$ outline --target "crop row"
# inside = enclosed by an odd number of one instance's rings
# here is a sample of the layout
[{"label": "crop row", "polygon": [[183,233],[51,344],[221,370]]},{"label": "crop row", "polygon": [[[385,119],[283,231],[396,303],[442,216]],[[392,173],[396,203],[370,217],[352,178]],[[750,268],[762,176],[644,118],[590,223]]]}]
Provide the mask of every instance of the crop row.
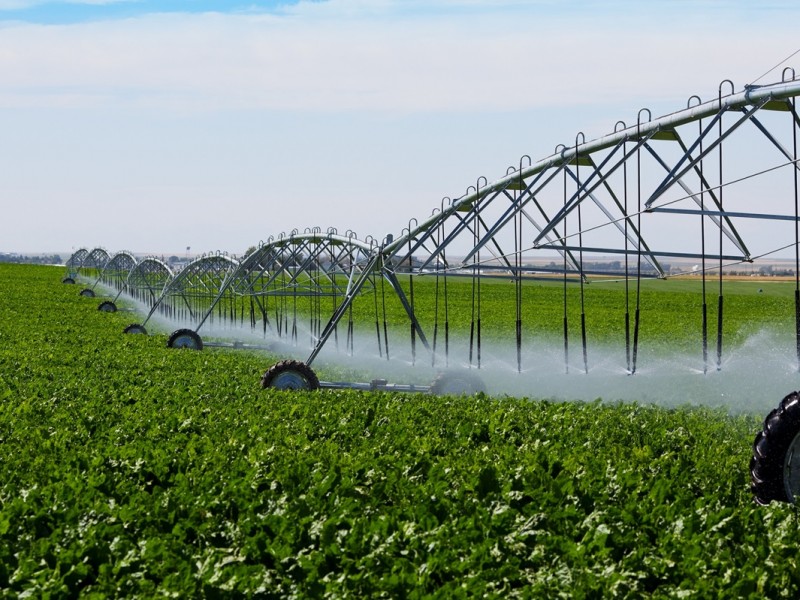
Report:
[{"label": "crop row", "polygon": [[637,404],[552,402],[534,399],[451,398],[344,391],[289,393],[259,389],[257,377],[274,356],[214,349],[199,353],[168,350],[162,336],[123,336],[118,332],[131,317],[122,313],[98,315],[95,304],[75,295],[73,287],[57,285],[60,273],[47,267],[0,266],[0,449],[0,588],[5,596],[73,597],[80,593],[99,596],[406,597],[642,597],[796,597],[800,592],[795,515],[785,506],[755,507],[749,494],[746,465],[760,417],[689,407],[672,410]]}]

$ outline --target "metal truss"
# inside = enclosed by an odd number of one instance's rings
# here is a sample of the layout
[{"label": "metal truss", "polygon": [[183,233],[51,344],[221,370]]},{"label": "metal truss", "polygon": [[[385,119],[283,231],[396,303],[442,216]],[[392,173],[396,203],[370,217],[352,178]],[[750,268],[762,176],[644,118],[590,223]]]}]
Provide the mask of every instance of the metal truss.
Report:
[{"label": "metal truss", "polygon": [[[522,334],[519,320],[523,279],[558,276],[567,285],[580,287],[581,334],[584,365],[588,371],[584,307],[584,285],[594,278],[624,277],[628,307],[628,280],[637,282],[630,294],[634,332],[627,342],[628,370],[635,373],[639,322],[638,283],[644,277],[662,278],[691,269],[701,270],[704,284],[707,271],[720,276],[717,366],[721,360],[722,270],[767,254],[798,246],[798,191],[797,136],[800,125],[794,99],[800,92],[800,81],[786,79],[782,82],[735,91],[728,80],[720,85],[716,99],[704,103],[692,96],[684,109],[654,120],[646,109],[639,112],[635,126],[618,121],[612,133],[588,142],[580,132],[571,146],[559,145],[551,156],[536,162],[525,156],[502,177],[491,183],[482,176],[456,200],[445,199],[423,223],[412,221],[402,235],[386,240],[372,266],[390,281],[401,274],[430,277],[467,276],[476,281],[477,303],[470,334],[469,362],[480,366],[480,279],[491,276],[506,276],[516,283],[518,358]],[[411,346],[419,338],[426,348],[436,351],[435,333],[420,324],[411,305]],[[335,325],[339,310],[323,330],[306,363],[312,363]],[[765,220],[775,235],[763,236]],[[568,346],[565,302],[565,353]],[[704,313],[704,356],[707,331]]]},{"label": "metal truss", "polygon": [[168,281],[152,305],[148,314],[142,324],[142,328],[157,311],[169,318],[190,322],[194,321],[212,305],[228,277],[235,271],[239,264],[237,260],[223,253],[200,256],[188,264]]},{"label": "metal truss", "polygon": [[123,288],[118,293],[114,301],[123,293],[151,308],[154,307],[168,285],[174,277],[172,270],[162,261],[154,257],[147,257],[138,262],[131,270]]},{"label": "metal truss", "polygon": [[120,251],[111,256],[105,265],[97,281],[119,293],[124,290],[126,286],[131,272],[136,266],[138,262],[131,252],[124,251]]},{"label": "metal truss", "polygon": [[71,255],[67,260],[65,264],[66,269],[65,278],[73,279],[77,277],[78,272],[87,256],[89,254],[89,250],[85,248],[80,248]]},{"label": "metal truss", "polygon": [[[311,347],[304,369],[312,363],[332,337],[337,343],[342,319],[347,319],[347,348],[352,351],[353,302],[368,292],[375,297],[378,350],[389,357],[388,334],[377,325],[378,293],[392,292],[408,315],[412,363],[419,343],[430,353],[433,366],[444,347],[446,365],[449,345],[446,322],[443,343],[439,326],[440,310],[447,314],[447,280],[457,277],[471,281],[468,363],[481,367],[482,291],[488,278],[504,278],[514,284],[506,288],[516,311],[517,368],[521,370],[523,336],[530,335],[522,321],[526,282],[539,278],[563,284],[564,365],[570,365],[570,337],[577,328],[567,321],[577,312],[583,370],[589,370],[584,299],[589,282],[614,278],[624,282],[626,366],[629,373],[636,373],[640,316],[640,282],[695,271],[703,280],[703,364],[709,365],[710,326],[706,307],[707,279],[717,279],[716,367],[722,363],[723,271],[779,252],[793,253],[796,278],[797,355],[800,362],[800,219],[798,144],[800,122],[795,103],[800,83],[788,68],[779,82],[736,90],[730,81],[723,81],[710,101],[693,96],[681,110],[656,118],[643,108],[632,125],[619,120],[610,134],[589,141],[579,132],[571,145],[559,145],[549,157],[536,161],[525,155],[494,182],[480,176],[460,197],[443,199],[426,219],[410,221],[401,234],[378,241],[316,228],[268,239],[240,262],[223,255],[205,256],[193,261],[156,292],[167,273],[158,270],[156,285],[132,284],[146,260],[132,268],[127,288],[153,299],[145,324],[156,311],[190,325],[190,338],[177,339],[181,347],[202,347],[197,331],[212,324],[261,330],[264,336],[295,341],[306,333]],[[422,318],[415,304],[414,281],[424,277],[436,281],[436,307]],[[81,270],[103,258],[81,248],[68,262],[68,269]],[[291,375],[304,379],[303,369]]]},{"label": "metal truss", "polygon": [[110,259],[108,252],[104,248],[98,247],[88,252],[83,260],[79,269],[79,275],[89,278],[99,278],[102,271]]},{"label": "metal truss", "polygon": [[[747,194],[737,199],[742,211],[727,203],[727,190],[751,177],[767,177],[779,169],[786,182],[792,182],[797,170],[796,151],[790,147],[798,121],[793,99],[800,91],[800,82],[792,81],[765,86],[753,86],[740,93],[721,96],[714,100],[691,106],[663,118],[643,120],[646,110],[640,111],[637,124],[628,128],[620,121],[613,133],[587,143],[579,133],[573,146],[559,146],[554,154],[533,164],[526,156],[503,177],[490,184],[482,177],[461,197],[453,201],[385,248],[386,255],[396,262],[408,264],[412,256],[425,256],[418,264],[420,273],[436,263],[450,247],[461,251],[458,269],[499,268],[513,274],[520,270],[511,260],[518,254],[538,250],[553,250],[563,258],[567,271],[585,278],[593,273],[583,265],[588,255],[642,256],[653,275],[667,276],[662,261],[667,258],[749,260],[752,256],[736,222],[743,219],[794,220],[792,192],[785,199],[783,212],[760,213],[752,210],[759,199]],[[666,219],[654,215],[693,215],[723,234],[730,251],[724,256],[698,250],[686,252],[687,237],[663,239],[657,234]],[[774,162],[762,165],[766,156],[753,160],[753,136],[744,137],[751,172],[727,170],[727,146],[733,145],[737,135],[755,132],[763,138],[764,154],[773,153]],[[524,236],[514,235],[514,223],[525,228]],[[523,245],[516,248],[503,245],[515,239]],[[536,267],[521,267],[526,272],[546,272]],[[650,218],[652,228],[640,221]]]},{"label": "metal truss", "polygon": [[99,282],[106,265],[110,258],[108,252],[103,248],[98,247],[90,251],[84,248],[82,248],[72,254],[66,264],[67,273],[61,282],[68,283],[75,283],[79,277],[92,283],[91,287],[82,289],[80,293],[81,296],[94,297],[94,289]]},{"label": "metal truss", "polygon": [[[225,319],[228,314],[234,322],[237,318],[237,306],[239,323],[243,324],[246,316],[252,329],[260,328],[265,336],[269,332],[276,338],[289,338],[296,343],[298,338],[298,323],[307,321],[311,341],[315,341],[319,334],[323,317],[328,311],[335,313],[341,301],[349,294],[354,282],[364,273],[375,253],[375,244],[358,240],[352,231],[340,236],[333,227],[324,233],[318,227],[302,233],[295,231],[288,235],[282,234],[263,243],[246,257],[220,288],[217,297],[194,328],[197,332],[215,313]],[[219,308],[227,302],[228,310]]]}]

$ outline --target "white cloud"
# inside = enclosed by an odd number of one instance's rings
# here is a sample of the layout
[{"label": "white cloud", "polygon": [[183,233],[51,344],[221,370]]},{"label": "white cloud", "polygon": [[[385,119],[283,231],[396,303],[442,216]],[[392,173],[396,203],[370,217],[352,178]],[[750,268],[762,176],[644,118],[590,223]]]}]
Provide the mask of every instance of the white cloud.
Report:
[{"label": "white cloud", "polygon": [[15,10],[24,9],[43,4],[43,0],[0,0],[0,11]]},{"label": "white cloud", "polygon": [[417,14],[395,14],[392,1],[334,0],[287,7],[283,15],[164,14],[124,20],[60,26],[6,25],[0,37],[0,106],[66,106],[87,104],[197,110],[239,108],[333,111],[337,110],[450,111],[527,109],[555,104],[585,104],[634,96],[640,98],[684,98],[693,93],[710,96],[719,80],[730,77],[741,87],[794,49],[797,33],[783,20],[774,22],[770,30],[756,35],[747,18],[714,25],[687,12],[676,22],[647,23],[634,16],[583,14],[542,15],[530,10],[477,15],[468,13],[422,17]]},{"label": "white cloud", "polygon": [[713,2],[671,13],[672,3],[504,2],[500,11],[495,3],[463,0],[420,0],[333,0],[287,6],[273,14],[163,14],[72,25],[0,24],[0,101],[6,174],[0,191],[10,206],[0,221],[1,250],[63,249],[78,244],[166,251],[174,244],[239,251],[259,239],[295,227],[332,226],[380,236],[397,230],[411,217],[424,218],[443,196],[458,197],[480,174],[494,180],[526,153],[537,159],[549,154],[558,142],[572,143],[579,128],[590,138],[610,132],[616,119],[635,121],[637,109],[648,105],[656,116],[681,108],[692,93],[711,98],[721,79],[731,78],[740,88],[796,49],[797,8],[744,13]]},{"label": "white cloud", "polygon": [[123,3],[132,2],[137,0],[58,0],[54,2],[53,0],[0,0],[0,11],[20,10],[25,9],[53,4],[89,5],[96,6],[100,6]]}]

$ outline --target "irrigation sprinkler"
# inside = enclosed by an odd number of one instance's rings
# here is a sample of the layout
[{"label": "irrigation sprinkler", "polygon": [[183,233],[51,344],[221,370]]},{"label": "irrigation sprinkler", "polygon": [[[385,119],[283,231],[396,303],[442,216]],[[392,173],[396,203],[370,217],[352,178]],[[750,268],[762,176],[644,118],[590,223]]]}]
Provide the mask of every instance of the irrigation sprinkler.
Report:
[{"label": "irrigation sprinkler", "polygon": [[374,379],[368,382],[336,381],[321,381],[311,367],[304,362],[287,358],[275,364],[266,371],[261,380],[262,387],[284,390],[300,390],[311,391],[319,389],[349,389],[363,391],[377,391],[411,393],[429,393],[437,395],[472,395],[486,392],[486,388],[480,378],[468,371],[440,372],[430,385],[389,383],[386,379]]},{"label": "irrigation sprinkler", "polygon": [[[317,227],[301,233],[282,234],[262,243],[218,281],[202,310],[194,310],[186,327],[174,332],[169,346],[201,349],[204,345],[251,349],[272,348],[271,343],[278,342],[295,347],[313,346],[320,334],[323,320],[336,311],[344,299],[364,291],[366,281],[361,282],[357,290],[353,287],[375,255],[375,243],[359,241],[352,231],[340,236],[333,227],[325,232]],[[211,330],[211,334],[228,338],[249,333],[250,339],[256,335],[262,340],[257,343],[218,341],[205,342],[198,336],[202,327]],[[352,305],[346,328],[334,330],[334,340],[352,351],[353,337]]]},{"label": "irrigation sprinkler", "polygon": [[[699,264],[704,293],[700,355],[704,370],[723,368],[724,271],[797,244],[797,117],[793,98],[800,93],[800,82],[791,79],[768,85],[750,86],[737,93],[730,82],[722,82],[714,98],[704,103],[694,96],[684,109],[656,119],[644,108],[630,127],[619,121],[611,134],[587,142],[580,133],[571,145],[559,145],[552,155],[535,163],[526,157],[491,184],[481,177],[461,195],[420,223],[411,223],[402,235],[385,242],[361,279],[389,283],[408,312],[410,324],[407,340],[413,363],[418,340],[427,349],[431,366],[460,362],[477,371],[482,368],[482,343],[492,320],[482,305],[486,286],[502,277],[512,283],[517,371],[524,371],[521,349],[525,339],[536,334],[522,319],[525,302],[523,283],[538,279],[562,282],[564,372],[588,373],[593,366],[584,305],[594,283],[615,278],[624,282],[625,302],[619,320],[624,321],[625,371],[634,376],[641,360],[642,281],[649,278],[661,279],[688,272],[688,265]],[[461,333],[452,328],[453,296],[447,294],[448,281],[458,278],[469,281],[468,327]],[[310,367],[354,297],[348,295],[321,332],[304,365]],[[709,347],[708,310],[705,300],[706,282],[717,279],[716,332],[713,357]],[[412,293],[415,279],[435,280],[435,307],[422,307]],[[453,337],[460,335],[466,356],[453,357]],[[757,235],[765,220],[771,235]],[[384,352],[389,356],[388,336],[384,336]],[[800,326],[795,341],[800,355]],[[800,324],[800,298],[795,317]]]},{"label": "irrigation sprinkler", "polygon": [[[174,277],[172,270],[160,260],[154,257],[147,257],[136,264],[131,270],[125,282],[111,302],[115,305],[121,294],[125,293],[133,300],[150,308],[156,307],[157,302],[170,282]],[[129,325],[124,329],[124,333],[141,334],[147,334],[147,329],[141,324],[135,323]]]},{"label": "irrigation sprinkler", "polygon": [[[169,268],[162,262],[156,259],[145,259],[132,271],[128,281],[128,288],[134,299],[147,303],[150,307],[149,312],[142,323],[129,325],[125,330],[126,333],[147,333],[146,325],[156,312],[170,319],[190,323],[199,314],[207,309],[225,280],[238,265],[236,260],[222,253],[199,256],[173,276]],[[173,333],[169,339],[169,347],[202,349],[202,341],[196,333],[188,328],[184,327]]]},{"label": "irrigation sprinkler", "polygon": [[[130,333],[146,333],[145,325],[156,311],[182,324],[169,337],[167,345],[172,348],[200,350],[206,347],[253,349],[274,349],[276,343],[295,348],[315,348],[321,337],[353,355],[355,331],[353,316],[357,298],[367,298],[361,304],[375,307],[376,350],[388,358],[388,336],[385,319],[381,330],[379,306],[383,305],[387,288],[402,301],[413,323],[415,316],[394,271],[377,267],[382,255],[375,239],[359,240],[351,230],[340,236],[335,229],[310,228],[302,233],[281,234],[262,243],[240,262],[219,254],[199,258],[171,279],[152,305],[146,319],[125,329]],[[267,371],[262,379],[263,386],[293,389],[339,388],[408,391],[428,391],[431,386],[393,384],[377,379],[367,383],[319,381],[308,364],[294,360],[284,360]],[[442,376],[435,384],[438,389],[447,389],[457,393],[465,389],[483,390],[483,386],[461,377]],[[262,339],[257,343],[228,340],[249,333]],[[212,339],[204,339],[199,333],[207,328]],[[424,333],[418,333],[425,345]]]},{"label": "irrigation sprinkler", "polygon": [[85,248],[81,248],[74,252],[67,260],[65,264],[66,270],[64,277],[62,279],[62,283],[67,284],[75,284],[78,276],[79,271],[86,257],[89,253],[89,250]]},{"label": "irrigation sprinkler", "polygon": [[[92,282],[90,287],[83,288],[79,293],[81,297],[95,297],[95,293],[94,288],[100,280],[103,271],[110,258],[108,252],[103,248],[98,247],[86,252],[80,254],[80,262],[74,260],[75,266],[74,276],[69,275],[66,277],[75,281],[79,278]],[[68,263],[72,262],[76,257],[76,252],[68,261]]]},{"label": "irrigation sprinkler", "polygon": [[[800,81],[787,69],[779,82],[737,88],[724,80],[706,102],[692,95],[685,107],[659,118],[643,107],[630,125],[618,120],[611,133],[590,141],[581,133],[539,162],[525,156],[495,181],[479,176],[459,197],[443,200],[427,219],[411,220],[398,236],[387,236],[382,242],[313,229],[279,236],[263,244],[241,262],[213,257],[197,261],[170,281],[148,317],[162,304],[168,314],[188,323],[170,337],[170,346],[201,349],[200,329],[249,327],[301,349],[307,340],[310,352],[305,360],[285,359],[268,368],[261,380],[264,387],[290,389],[339,388],[466,393],[481,391],[489,341],[507,346],[513,337],[513,365],[519,373],[537,368],[535,351],[524,352],[547,317],[549,330],[559,329],[558,355],[563,373],[574,378],[589,374],[597,363],[588,300],[612,282],[624,290],[624,301],[616,301],[620,371],[635,378],[650,355],[642,345],[647,338],[647,305],[642,283],[680,275],[696,278],[703,292],[697,307],[696,355],[703,374],[723,370],[729,342],[724,338],[727,288],[724,275],[742,264],[793,251],[794,296],[792,350],[800,372],[800,200],[797,138],[800,124],[795,101],[800,92]],[[794,500],[800,481],[794,465],[800,422],[797,393],[788,395],[768,418],[755,441],[751,475],[757,501]],[[426,386],[391,384],[384,378],[364,383],[320,381],[312,367],[323,349],[344,339],[344,348],[352,355],[355,311],[363,322],[374,320],[361,334],[370,335],[372,353],[385,360],[398,360],[447,373]],[[559,314],[535,315],[534,282],[543,282],[560,297]],[[387,324],[387,304],[399,305],[404,323]],[[504,298],[504,309],[489,309],[488,298]],[[424,282],[434,292],[426,296],[416,293]]]},{"label": "irrigation sprinkler", "polygon": [[[304,336],[310,345],[318,337],[324,316],[333,313],[370,260],[374,249],[370,244],[358,240],[352,232],[342,237],[333,228],[324,233],[318,227],[301,233],[295,231],[288,235],[280,235],[255,249],[236,270],[222,293],[229,293],[247,305],[250,328],[296,345],[302,344]],[[346,334],[345,346],[351,345],[351,325]],[[201,326],[209,316],[203,316]],[[244,319],[240,317],[240,324],[244,324]]]},{"label": "irrigation sprinkler", "polygon": [[98,306],[98,310],[102,312],[116,312],[118,309],[116,303],[117,298],[126,288],[126,284],[131,271],[137,266],[137,260],[130,252],[120,251],[109,258],[91,289],[93,291],[99,283],[108,288],[117,292],[116,296],[111,300],[103,300]]}]

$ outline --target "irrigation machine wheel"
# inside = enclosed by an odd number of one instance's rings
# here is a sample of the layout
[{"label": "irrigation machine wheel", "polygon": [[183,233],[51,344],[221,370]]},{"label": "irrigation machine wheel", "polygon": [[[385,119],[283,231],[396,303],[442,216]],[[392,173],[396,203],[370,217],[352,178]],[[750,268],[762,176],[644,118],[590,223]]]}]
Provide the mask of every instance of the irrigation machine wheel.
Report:
[{"label": "irrigation machine wheel", "polygon": [[180,329],[173,332],[168,339],[167,346],[170,348],[185,348],[195,350],[203,350],[203,343],[201,337],[194,331],[190,329]]},{"label": "irrigation machine wheel", "polygon": [[315,390],[319,389],[320,385],[318,377],[310,367],[303,362],[295,360],[283,360],[270,367],[265,373],[261,380],[262,388],[273,388],[283,390]]},{"label": "irrigation machine wheel", "polygon": [[117,311],[117,307],[113,301],[103,301],[98,305],[98,310],[102,312],[108,312],[112,313]]},{"label": "irrigation machine wheel", "polygon": [[438,374],[430,386],[430,393],[434,395],[452,395],[456,396],[465,395],[474,395],[480,393],[486,393],[486,387],[482,380],[472,370],[463,370],[461,371],[445,371]]},{"label": "irrigation machine wheel", "polygon": [[758,433],[753,444],[753,455],[750,462],[751,488],[757,503],[765,505],[773,501],[795,503],[800,493],[800,392],[795,391],[787,395],[765,418],[763,430]]},{"label": "irrigation machine wheel", "polygon": [[62,283],[65,284],[75,284],[75,280],[71,277],[67,276],[62,279]]},{"label": "irrigation machine wheel", "polygon": [[95,297],[95,294],[93,290],[89,288],[85,288],[80,291],[79,295],[83,297],[91,297],[89,298]]},{"label": "irrigation machine wheel", "polygon": [[147,335],[147,329],[142,325],[134,323],[134,324],[129,325],[122,331],[126,334],[140,334]]}]

